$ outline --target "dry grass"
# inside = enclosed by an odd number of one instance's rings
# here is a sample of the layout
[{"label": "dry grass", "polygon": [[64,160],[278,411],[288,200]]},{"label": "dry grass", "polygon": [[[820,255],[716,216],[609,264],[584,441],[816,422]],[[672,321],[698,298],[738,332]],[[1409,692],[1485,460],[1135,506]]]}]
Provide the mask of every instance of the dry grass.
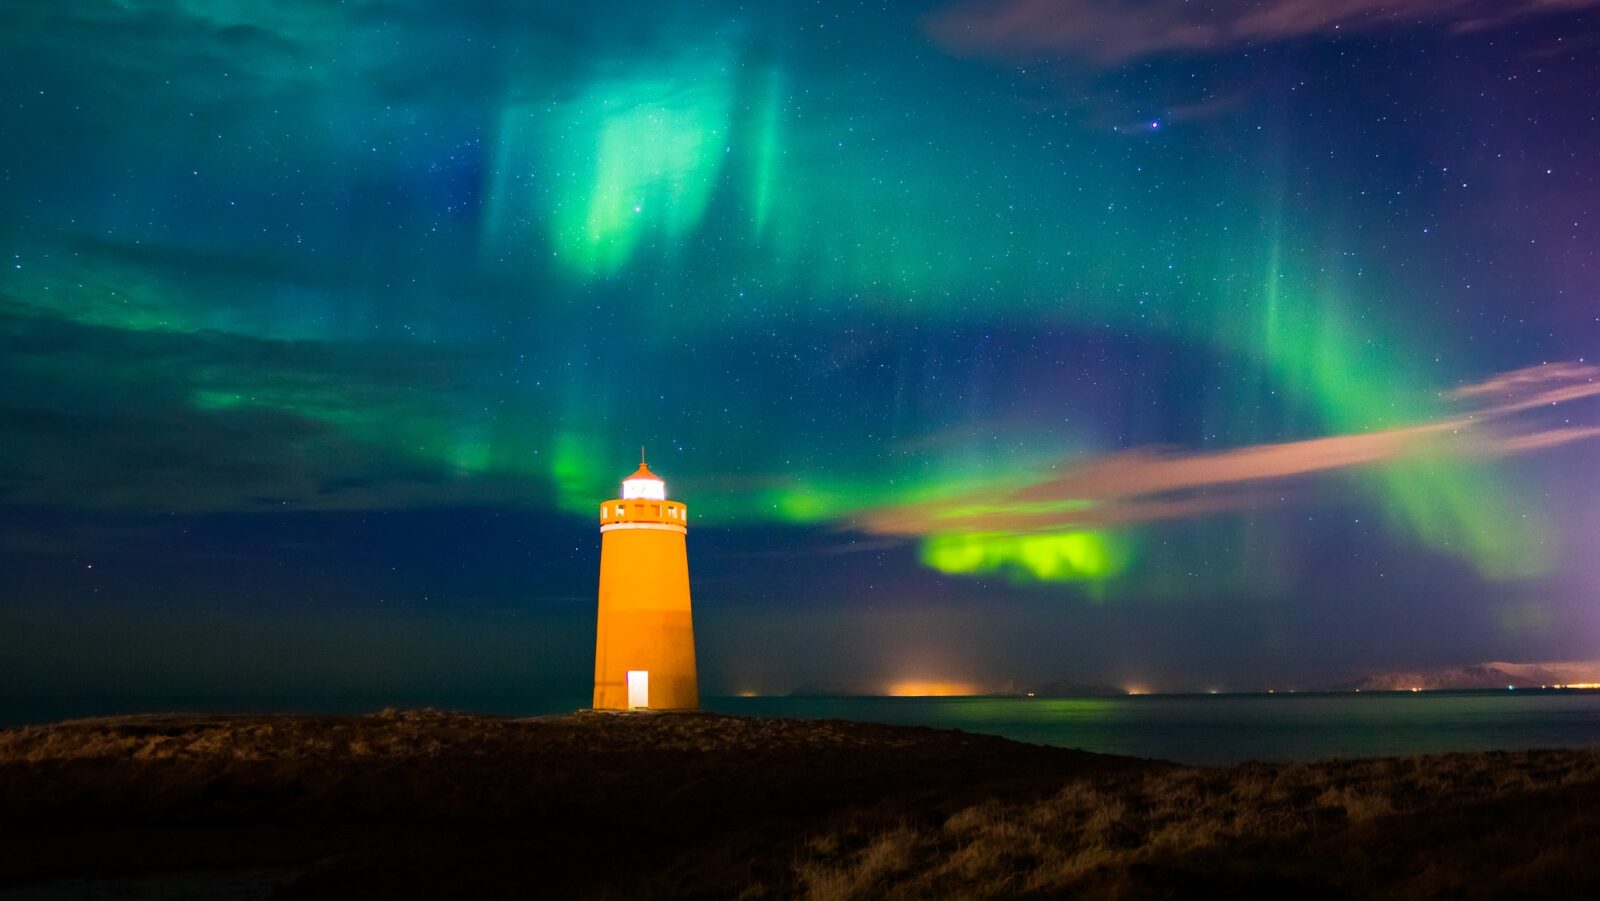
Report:
[{"label": "dry grass", "polygon": [[1125,899],[1209,896],[1348,897],[1600,897],[1600,751],[1545,751],[1196,769],[1022,744],[985,735],[864,724],[708,716],[575,716],[522,720],[417,711],[366,717],[132,717],[0,730],[0,889],[90,876],[108,897],[137,879],[160,873],[292,874],[275,892],[284,897],[569,897],[910,898],[1083,897]]},{"label": "dry grass", "polygon": [[[795,841],[845,810],[950,810],[985,796],[1045,793],[1076,774],[1150,766],[1139,761],[1015,743],[993,736],[872,724],[695,715],[578,715],[517,720],[420,710],[355,717],[162,715],[98,719],[0,730],[0,888],[94,875],[116,880],[163,871],[223,871],[268,865],[306,874],[280,894],[304,897],[390,896],[549,897],[786,897],[797,890]],[[839,891],[868,892],[873,880],[895,879],[910,850],[910,832],[880,840]]]},{"label": "dry grass", "polygon": [[[1420,897],[1567,896],[1600,883],[1594,856],[1600,816],[1588,813],[1600,787],[1600,754],[1583,751],[1543,751],[1276,765],[1251,764],[1225,769],[1179,768],[1073,782],[1045,801],[976,804],[921,829],[902,825],[875,836],[859,836],[852,827],[810,838],[795,870],[809,897],[816,899],[1039,896],[1156,897],[1191,893],[1203,886],[1243,889],[1270,881],[1329,896]],[[1516,859],[1515,867],[1473,858],[1488,845],[1493,859]]]},{"label": "dry grass", "polygon": [[797,867],[808,897],[822,901],[856,897],[877,892],[889,881],[902,874],[916,861],[913,855],[918,833],[908,827],[902,826],[873,836],[864,847],[843,865],[803,860]]},{"label": "dry grass", "polygon": [[147,715],[76,720],[54,724],[0,729],[0,764],[74,760],[270,761],[286,758],[346,761],[361,758],[413,759],[447,753],[491,754],[509,748],[557,751],[594,749],[605,753],[650,752],[764,752],[773,749],[810,753],[915,750],[936,737],[948,746],[956,735],[961,745],[1012,744],[992,737],[914,728],[895,728],[828,720],[810,721],[719,716],[706,714],[585,714],[514,719],[437,711],[387,709],[373,715],[352,717]]}]

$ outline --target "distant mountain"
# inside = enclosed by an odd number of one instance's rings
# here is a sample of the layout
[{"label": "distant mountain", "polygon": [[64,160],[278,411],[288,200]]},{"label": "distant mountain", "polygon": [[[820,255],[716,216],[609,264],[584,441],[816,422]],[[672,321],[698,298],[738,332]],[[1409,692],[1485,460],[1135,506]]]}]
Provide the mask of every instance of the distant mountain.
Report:
[{"label": "distant mountain", "polygon": [[[973,695],[996,696],[1029,696],[1051,698],[1126,696],[1129,692],[1118,687],[1095,683],[1086,683],[1063,679],[1028,687],[1021,687],[1016,683],[1007,683],[1002,687],[990,689],[972,688]],[[789,697],[876,697],[886,695],[884,686],[872,684],[816,681],[802,684],[789,693]]]},{"label": "distant mountain", "polygon": [[882,690],[859,684],[824,682],[811,682],[800,685],[789,693],[789,697],[854,697],[883,695]]},{"label": "distant mountain", "polygon": [[1587,685],[1600,682],[1600,662],[1568,662],[1523,664],[1503,662],[1484,663],[1417,672],[1395,672],[1375,674],[1336,686],[1334,690],[1390,691],[1498,689],[1581,684]]},{"label": "distant mountain", "polygon": [[1119,687],[1095,683],[1082,683],[1069,680],[1055,680],[1029,690],[1033,696],[1051,698],[1124,696],[1130,693],[1127,690]]}]

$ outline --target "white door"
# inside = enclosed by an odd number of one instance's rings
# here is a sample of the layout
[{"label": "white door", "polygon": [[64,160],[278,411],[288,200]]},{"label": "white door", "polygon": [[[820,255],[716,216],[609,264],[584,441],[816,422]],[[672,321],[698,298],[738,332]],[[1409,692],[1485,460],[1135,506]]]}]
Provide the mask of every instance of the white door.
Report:
[{"label": "white door", "polygon": [[628,703],[629,709],[648,709],[648,671],[627,671]]}]

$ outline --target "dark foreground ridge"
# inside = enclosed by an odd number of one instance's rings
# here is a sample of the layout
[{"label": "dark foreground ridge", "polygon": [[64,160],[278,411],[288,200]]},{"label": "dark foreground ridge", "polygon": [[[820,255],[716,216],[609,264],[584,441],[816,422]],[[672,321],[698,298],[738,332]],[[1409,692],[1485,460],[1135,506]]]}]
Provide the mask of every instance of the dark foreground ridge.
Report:
[{"label": "dark foreground ridge", "polygon": [[75,897],[113,891],[120,897],[683,897],[811,897],[1066,896],[1142,898],[1267,891],[1304,897],[1572,897],[1600,890],[1600,751],[1541,751],[1205,769],[1035,746],[961,732],[831,721],[763,719],[706,715],[578,715],[530,719],[390,711],[367,717],[152,716],[113,718],[0,730],[0,896]]}]

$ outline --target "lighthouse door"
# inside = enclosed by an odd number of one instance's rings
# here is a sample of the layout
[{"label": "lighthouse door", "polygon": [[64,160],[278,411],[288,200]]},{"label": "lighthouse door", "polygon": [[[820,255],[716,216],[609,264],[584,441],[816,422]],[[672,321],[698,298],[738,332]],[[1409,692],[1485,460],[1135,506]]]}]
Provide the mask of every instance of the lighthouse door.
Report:
[{"label": "lighthouse door", "polygon": [[648,671],[627,671],[628,709],[648,709]]}]

